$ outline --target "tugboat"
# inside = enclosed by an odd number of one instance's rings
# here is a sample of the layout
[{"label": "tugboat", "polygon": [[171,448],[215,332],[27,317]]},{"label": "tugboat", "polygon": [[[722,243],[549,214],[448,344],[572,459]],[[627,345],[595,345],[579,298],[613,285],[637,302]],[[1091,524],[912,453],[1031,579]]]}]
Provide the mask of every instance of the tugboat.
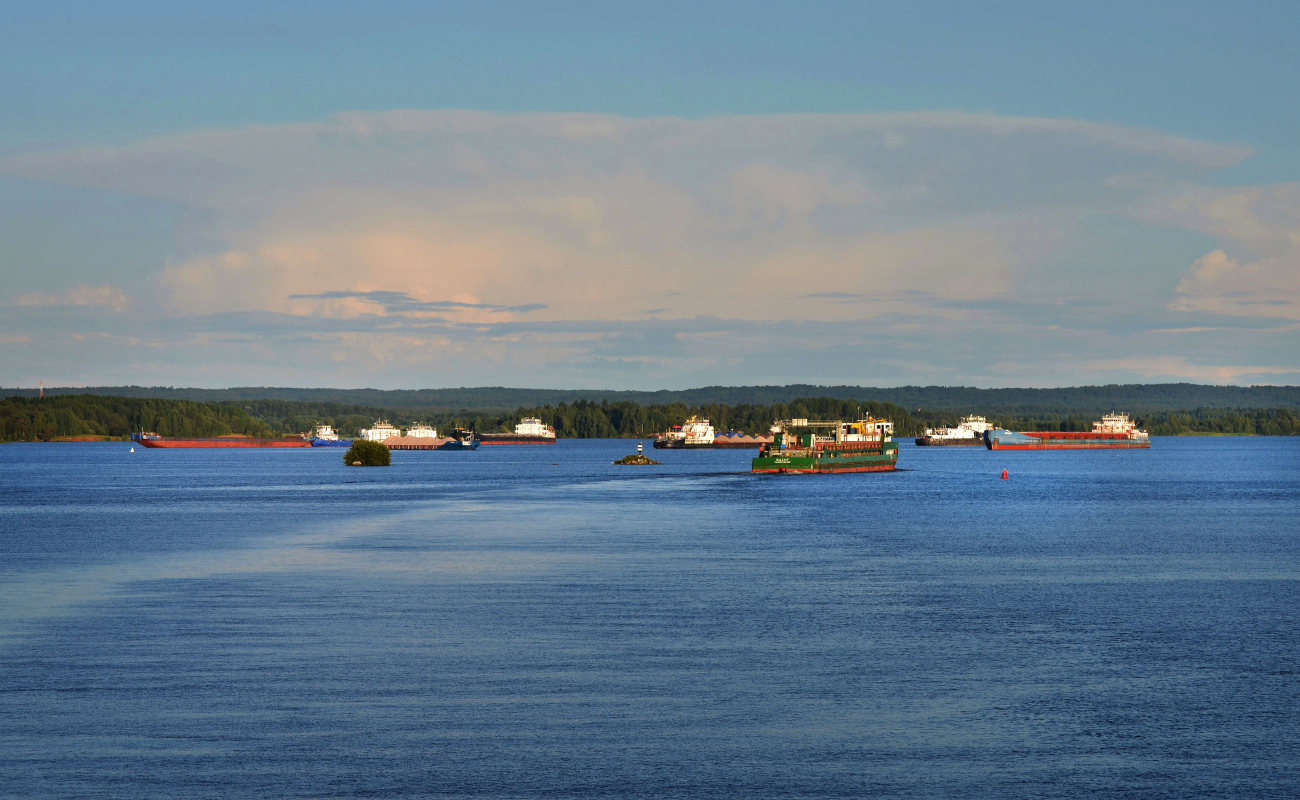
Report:
[{"label": "tugboat", "polygon": [[984,416],[967,416],[961,418],[961,423],[954,427],[926,428],[924,434],[915,438],[915,444],[919,446],[978,446],[984,444],[983,433],[991,428]]},{"label": "tugboat", "polygon": [[898,456],[898,444],[892,441],[892,422],[867,417],[854,422],[835,421],[811,422],[806,419],[794,419],[778,422],[773,427],[773,442],[762,446],[759,456],[752,460],[752,473],[806,473],[821,474],[847,472],[878,472],[895,470]]},{"label": "tugboat", "polygon": [[316,447],[350,447],[352,443],[351,440],[341,439],[332,429],[332,425],[317,425],[314,437],[311,442],[311,446]]},{"label": "tugboat", "polygon": [[480,444],[480,440],[476,437],[472,431],[459,428],[455,428],[448,439],[435,449],[442,450],[469,451],[476,450]]},{"label": "tugboat", "polygon": [[659,435],[653,443],[655,449],[708,449],[713,447],[715,439],[715,432],[708,419],[692,416],[682,425],[675,425],[668,431]]},{"label": "tugboat", "polygon": [[991,450],[1103,449],[1149,449],[1151,445],[1148,433],[1137,428],[1127,415],[1113,413],[1103,416],[1101,421],[1093,423],[1093,432],[1062,432],[1054,431],[1032,432],[1013,432],[1002,429],[990,429],[984,433],[985,445]]}]

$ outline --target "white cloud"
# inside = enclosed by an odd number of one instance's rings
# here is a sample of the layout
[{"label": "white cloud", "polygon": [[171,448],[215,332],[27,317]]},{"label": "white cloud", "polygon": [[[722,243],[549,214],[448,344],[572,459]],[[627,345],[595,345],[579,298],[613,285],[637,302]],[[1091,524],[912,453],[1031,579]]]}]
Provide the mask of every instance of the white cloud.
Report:
[{"label": "white cloud", "polygon": [[1169,306],[1180,311],[1211,312],[1236,316],[1300,319],[1300,183],[1289,183],[1263,187],[1191,188],[1144,209],[1145,218],[1210,234],[1227,245],[1210,251],[1193,262],[1176,288],[1177,296]]}]

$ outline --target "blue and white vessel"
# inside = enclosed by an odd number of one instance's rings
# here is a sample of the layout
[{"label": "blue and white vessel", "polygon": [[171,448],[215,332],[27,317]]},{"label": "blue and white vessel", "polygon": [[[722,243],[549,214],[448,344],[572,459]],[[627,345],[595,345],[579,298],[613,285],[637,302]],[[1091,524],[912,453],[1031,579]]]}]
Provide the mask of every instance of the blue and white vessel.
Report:
[{"label": "blue and white vessel", "polygon": [[342,439],[333,431],[331,426],[327,425],[318,425],[316,429],[315,436],[311,443],[311,447],[350,447],[352,443],[351,440]]}]

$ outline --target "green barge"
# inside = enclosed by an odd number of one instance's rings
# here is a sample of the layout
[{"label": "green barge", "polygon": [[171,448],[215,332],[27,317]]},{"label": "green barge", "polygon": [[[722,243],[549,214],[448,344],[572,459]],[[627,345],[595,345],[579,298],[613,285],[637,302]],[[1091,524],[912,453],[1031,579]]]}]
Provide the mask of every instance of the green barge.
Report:
[{"label": "green barge", "polygon": [[759,456],[752,460],[752,473],[826,473],[895,471],[898,455],[898,446],[892,439],[892,422],[869,417],[855,422],[832,421],[811,423],[806,419],[796,419],[778,422],[773,427],[773,441],[761,447]]}]

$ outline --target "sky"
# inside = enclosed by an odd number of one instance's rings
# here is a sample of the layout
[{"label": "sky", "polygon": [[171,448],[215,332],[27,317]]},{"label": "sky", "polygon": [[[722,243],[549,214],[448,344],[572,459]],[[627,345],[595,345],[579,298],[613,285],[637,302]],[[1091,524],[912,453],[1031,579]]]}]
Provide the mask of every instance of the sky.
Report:
[{"label": "sky", "polygon": [[492,385],[556,388],[669,389],[718,384],[1057,386],[1113,382],[1300,383],[1300,47],[1300,3],[537,3],[230,3],[196,9],[180,3],[5,3],[0,45],[0,385],[256,385],[409,388]]}]

